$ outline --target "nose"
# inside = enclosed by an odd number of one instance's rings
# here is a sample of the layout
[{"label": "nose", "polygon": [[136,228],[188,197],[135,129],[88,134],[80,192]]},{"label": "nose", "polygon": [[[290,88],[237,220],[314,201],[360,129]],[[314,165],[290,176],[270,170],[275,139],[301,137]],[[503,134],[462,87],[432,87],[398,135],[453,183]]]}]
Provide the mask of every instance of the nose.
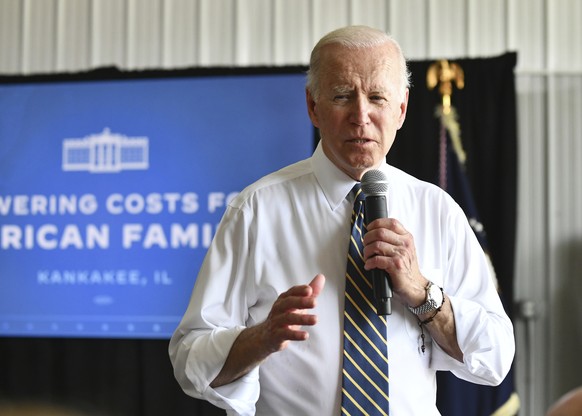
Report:
[{"label": "nose", "polygon": [[370,111],[371,109],[370,104],[367,98],[362,96],[358,96],[353,102],[350,114],[350,122],[359,126],[367,125],[370,121]]}]

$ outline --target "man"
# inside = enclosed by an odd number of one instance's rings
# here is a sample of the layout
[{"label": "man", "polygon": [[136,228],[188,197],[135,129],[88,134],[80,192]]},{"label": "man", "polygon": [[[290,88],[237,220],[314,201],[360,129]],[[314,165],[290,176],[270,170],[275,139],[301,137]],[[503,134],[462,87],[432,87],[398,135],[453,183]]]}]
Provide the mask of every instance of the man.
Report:
[{"label": "man", "polygon": [[[354,186],[369,169],[381,169],[390,180],[386,209],[390,217],[367,223],[363,254],[366,269],[383,269],[390,275],[394,297],[391,315],[386,316],[389,371],[389,403],[391,415],[436,415],[436,370],[449,370],[468,381],[493,385],[500,383],[510,369],[515,349],[512,326],[496,293],[483,252],[458,205],[437,187],[418,180],[385,163],[385,158],[405,118],[408,100],[408,74],[405,60],[398,44],[386,33],[366,27],[356,26],[335,30],[321,39],[312,52],[306,92],[307,108],[312,123],[320,129],[321,140],[313,156],[265,177],[244,190],[228,207],[199,273],[188,309],[170,343],[170,354],[177,379],[187,394],[204,399],[237,414],[288,415],[340,415],[342,399],[344,292]],[[427,303],[429,281],[437,288],[435,307],[414,309]]]}]

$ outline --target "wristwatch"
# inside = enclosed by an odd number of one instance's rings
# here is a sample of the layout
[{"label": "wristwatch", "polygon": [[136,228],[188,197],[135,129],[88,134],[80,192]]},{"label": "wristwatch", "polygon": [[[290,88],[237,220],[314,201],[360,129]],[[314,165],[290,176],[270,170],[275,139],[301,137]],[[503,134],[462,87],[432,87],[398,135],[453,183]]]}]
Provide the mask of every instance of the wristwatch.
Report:
[{"label": "wristwatch", "polygon": [[424,303],[417,307],[412,307],[408,306],[409,310],[416,315],[421,315],[435,310],[441,307],[443,303],[444,299],[443,289],[433,283],[429,281],[429,282],[425,288],[427,295],[425,303]]}]

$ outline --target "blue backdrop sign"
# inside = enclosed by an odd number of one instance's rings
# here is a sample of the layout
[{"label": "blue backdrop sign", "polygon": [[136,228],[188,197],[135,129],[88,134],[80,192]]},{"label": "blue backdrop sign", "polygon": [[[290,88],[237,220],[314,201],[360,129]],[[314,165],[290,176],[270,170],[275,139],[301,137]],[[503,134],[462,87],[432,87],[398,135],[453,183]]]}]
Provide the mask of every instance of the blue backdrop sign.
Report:
[{"label": "blue backdrop sign", "polygon": [[305,106],[303,73],[93,81],[0,84],[0,336],[169,337],[184,313],[199,267],[229,200],[247,185],[267,173],[309,156],[313,148],[313,134]]}]

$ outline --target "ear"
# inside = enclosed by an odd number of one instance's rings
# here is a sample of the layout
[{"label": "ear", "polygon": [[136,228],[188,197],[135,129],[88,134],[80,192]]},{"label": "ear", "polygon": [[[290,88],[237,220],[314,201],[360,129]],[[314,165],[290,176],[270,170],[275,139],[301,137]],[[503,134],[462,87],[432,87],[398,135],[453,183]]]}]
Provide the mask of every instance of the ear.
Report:
[{"label": "ear", "polygon": [[407,88],[405,92],[405,95],[403,100],[400,104],[400,112],[399,119],[398,128],[399,130],[402,126],[405,120],[408,106],[409,93],[409,89]]},{"label": "ear", "polygon": [[319,125],[317,113],[316,109],[317,105],[309,89],[307,87],[306,89],[306,100],[309,117],[312,123],[315,127],[319,128]]}]

